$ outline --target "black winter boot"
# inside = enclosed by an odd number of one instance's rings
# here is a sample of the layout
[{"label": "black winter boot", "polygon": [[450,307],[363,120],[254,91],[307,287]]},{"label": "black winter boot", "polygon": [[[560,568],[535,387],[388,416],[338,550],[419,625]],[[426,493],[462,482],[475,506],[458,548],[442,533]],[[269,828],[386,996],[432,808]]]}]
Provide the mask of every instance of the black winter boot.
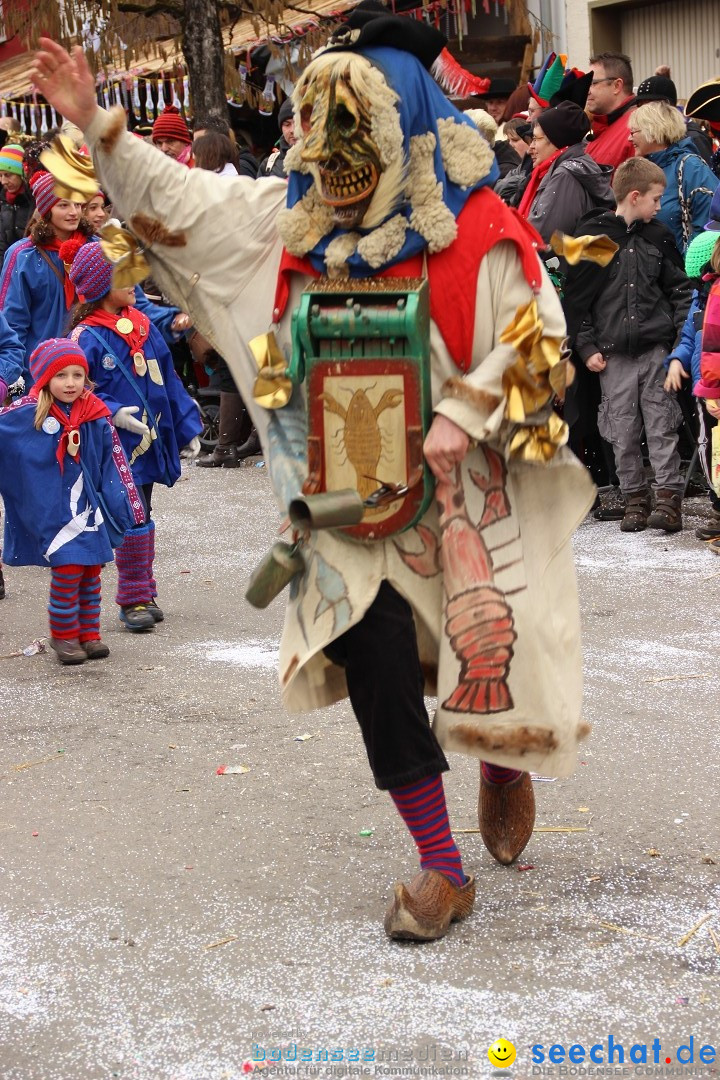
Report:
[{"label": "black winter boot", "polygon": [[655,507],[647,521],[648,527],[660,529],[669,533],[682,531],[682,517],[681,513],[682,497],[681,493],[667,489],[659,489],[655,494]]},{"label": "black winter boot", "polygon": [[261,454],[262,450],[258,434],[254,426],[249,437],[237,450],[237,456],[240,461],[248,457]]}]

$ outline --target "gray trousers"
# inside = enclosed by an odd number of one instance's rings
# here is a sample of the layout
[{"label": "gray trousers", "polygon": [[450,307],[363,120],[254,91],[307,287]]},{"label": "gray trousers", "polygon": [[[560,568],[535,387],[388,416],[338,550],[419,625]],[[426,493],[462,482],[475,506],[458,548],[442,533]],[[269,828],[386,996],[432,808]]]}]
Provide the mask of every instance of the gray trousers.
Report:
[{"label": "gray trousers", "polygon": [[645,489],[646,485],[641,448],[643,424],[654,476],[653,488],[683,492],[684,482],[680,469],[677,429],[682,418],[680,407],[674,396],[665,392],[663,385],[666,375],[663,363],[667,351],[661,346],[656,346],[635,357],[614,353],[604,354],[606,368],[600,374],[602,396],[598,416],[598,427],[601,435],[613,445],[616,467],[622,493],[627,494]]}]

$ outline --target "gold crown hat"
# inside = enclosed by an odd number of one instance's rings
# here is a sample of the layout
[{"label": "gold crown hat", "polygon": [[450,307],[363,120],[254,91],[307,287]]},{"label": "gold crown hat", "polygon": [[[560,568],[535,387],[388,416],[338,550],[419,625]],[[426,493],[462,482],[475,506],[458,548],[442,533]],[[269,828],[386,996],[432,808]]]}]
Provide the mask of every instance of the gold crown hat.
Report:
[{"label": "gold crown hat", "polygon": [[59,198],[73,202],[86,203],[98,193],[100,186],[95,173],[92,160],[88,155],[79,153],[69,138],[61,135],[56,137],[49,148],[43,151],[40,156],[40,162],[55,179],[54,191]]}]

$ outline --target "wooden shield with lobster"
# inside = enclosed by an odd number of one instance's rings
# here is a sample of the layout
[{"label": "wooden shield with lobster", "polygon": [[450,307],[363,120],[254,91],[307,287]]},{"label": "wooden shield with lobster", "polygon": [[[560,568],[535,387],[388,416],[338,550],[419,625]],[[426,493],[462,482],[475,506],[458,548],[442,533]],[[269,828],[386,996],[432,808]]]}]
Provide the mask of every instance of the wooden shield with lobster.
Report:
[{"label": "wooden shield with lobster", "polygon": [[317,281],[304,292],[293,322],[294,363],[304,375],[308,406],[308,476],[302,492],[306,495],[352,488],[359,492],[366,506],[362,522],[342,530],[360,540],[381,539],[411,527],[424,513],[433,495],[433,481],[423,456],[423,444],[432,416],[430,393],[429,308],[427,283],[421,279],[386,279]]}]

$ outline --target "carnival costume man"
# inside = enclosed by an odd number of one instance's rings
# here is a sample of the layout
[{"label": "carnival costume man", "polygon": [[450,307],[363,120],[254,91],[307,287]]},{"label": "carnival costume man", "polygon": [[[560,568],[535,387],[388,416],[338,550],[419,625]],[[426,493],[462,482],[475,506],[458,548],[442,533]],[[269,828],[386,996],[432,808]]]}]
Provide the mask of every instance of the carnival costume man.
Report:
[{"label": "carnival costume man", "polygon": [[[437,939],[472,910],[476,880],[466,874],[450,832],[442,782],[448,749],[481,758],[480,825],[485,845],[501,863],[515,859],[533,832],[534,802],[528,769],[567,776],[574,768],[578,738],[583,738],[579,621],[570,536],[594,498],[587,473],[561,445],[567,433],[551,408],[555,392],[563,393],[562,309],[535,252],[539,237],[490,191],[497,172],[492,155],[474,126],[450,104],[428,71],[445,43],[441,34],[419,22],[357,9],[340,37],[308,65],[293,93],[297,140],[285,159],[290,181],[231,179],[220,188],[207,173],[182,168],[124,132],[124,115],[100,110],[84,57],[44,40],[34,69],[39,89],[57,110],[82,126],[103,186],[147,251],[154,277],[230,363],[265,449],[275,492],[283,515],[300,493],[331,489],[331,472],[373,507],[354,529],[298,527],[300,570],[292,580],[280,653],[280,682],[289,710],[311,710],[349,696],[362,731],[376,785],[389,791],[420,850],[421,871],[408,886],[398,884],[384,922],[389,937],[419,940]],[[370,340],[359,341],[370,360],[333,378],[333,365],[319,363],[304,382],[290,318],[313,287],[306,323],[361,324],[365,291],[398,289],[404,281],[420,300],[429,287],[428,351],[430,415],[423,450],[437,487],[419,519],[393,532],[378,525],[402,514],[404,492],[418,482],[403,376],[384,373]],[[404,296],[380,309],[380,320],[401,317],[408,307]],[[379,485],[396,500],[383,510],[372,504]],[[431,727],[422,690],[439,698]],[[404,486],[397,476],[399,460],[407,460]],[[346,299],[324,309],[324,295]],[[330,462],[333,447],[343,450],[342,461]]]}]

